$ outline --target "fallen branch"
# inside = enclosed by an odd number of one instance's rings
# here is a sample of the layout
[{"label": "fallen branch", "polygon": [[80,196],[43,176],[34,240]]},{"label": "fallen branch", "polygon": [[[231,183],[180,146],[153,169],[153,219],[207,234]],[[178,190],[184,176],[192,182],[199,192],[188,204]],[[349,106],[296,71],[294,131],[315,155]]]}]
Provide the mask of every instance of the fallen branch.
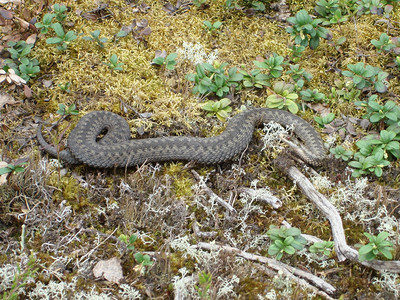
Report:
[{"label": "fallen branch", "polygon": [[282,205],[282,201],[278,198],[268,193],[264,190],[258,189],[254,189],[243,187],[241,187],[237,190],[241,193],[247,194],[249,196],[256,199],[256,200],[270,205],[275,209],[280,208]]},{"label": "fallen branch", "polygon": [[267,265],[271,269],[278,271],[282,271],[284,275],[307,288],[311,289],[319,295],[326,297],[328,299],[333,299],[327,294],[332,294],[336,292],[336,290],[333,286],[326,282],[322,279],[312,274],[270,258],[249,253],[230,246],[225,246],[213,245],[209,243],[199,242],[197,245],[199,248],[207,250],[222,250],[235,255],[239,256],[248,260],[255,261]]},{"label": "fallen branch", "polygon": [[383,261],[379,260],[367,261],[360,261],[358,257],[358,251],[347,245],[343,226],[341,216],[335,207],[326,197],[316,190],[310,181],[295,167],[286,159],[281,156],[279,159],[274,160],[275,165],[297,185],[305,196],[315,205],[330,222],[335,248],[339,261],[343,261],[347,259],[351,260],[380,271],[386,270],[387,271],[396,273],[400,273],[400,261]]}]

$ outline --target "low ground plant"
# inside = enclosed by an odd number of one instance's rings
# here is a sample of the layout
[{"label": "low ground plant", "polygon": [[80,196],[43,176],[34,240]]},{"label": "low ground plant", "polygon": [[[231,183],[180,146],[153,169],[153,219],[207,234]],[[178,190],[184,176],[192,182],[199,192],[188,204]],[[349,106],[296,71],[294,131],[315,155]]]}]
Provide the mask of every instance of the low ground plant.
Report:
[{"label": "low ground plant", "polygon": [[100,30],[96,30],[92,32],[90,32],[90,35],[92,36],[86,36],[82,38],[85,40],[92,41],[96,43],[100,48],[105,48],[105,43],[106,43],[108,39],[104,37],[100,37]]},{"label": "low ground plant", "polygon": [[393,243],[387,240],[389,233],[385,232],[382,232],[375,236],[365,232],[364,235],[369,239],[369,243],[363,246],[359,250],[359,259],[362,261],[367,260],[365,261],[370,261],[376,259],[380,255],[382,255],[389,260],[393,258],[392,252],[394,251]]},{"label": "low ground plant", "polygon": [[78,115],[78,111],[75,104],[71,104],[71,105],[67,107],[65,104],[59,104],[58,106],[58,110],[55,112],[61,116],[76,115]]},{"label": "low ground plant", "polygon": [[316,49],[319,45],[321,39],[329,39],[331,38],[329,30],[320,25],[324,21],[320,19],[314,19],[303,9],[296,13],[295,17],[290,17],[287,21],[292,25],[286,28],[286,31],[291,34],[294,39],[295,43],[304,47],[309,46],[312,50]]},{"label": "low ground plant", "polygon": [[273,90],[273,94],[267,97],[266,104],[267,107],[272,108],[283,109],[283,108],[287,109],[295,115],[299,109],[297,103],[294,101],[298,99],[298,95],[294,91],[294,85],[286,83],[282,81],[280,81],[274,84]]},{"label": "low ground plant", "polygon": [[281,259],[285,253],[292,255],[297,251],[295,250],[300,250],[304,248],[304,246],[307,242],[305,238],[301,236],[301,232],[300,229],[293,227],[289,228],[282,226],[278,228],[272,224],[267,232],[268,238],[269,236],[272,242],[268,250],[268,254],[276,257],[277,261]]},{"label": "low ground plant", "polygon": [[332,249],[334,245],[334,242],[330,241],[324,241],[322,242],[317,242],[313,244],[313,245],[309,247],[309,251],[312,253],[321,253],[326,256],[329,256],[331,253]]},{"label": "low ground plant", "polygon": [[388,73],[381,70],[380,68],[371,66],[372,65],[366,65],[362,62],[358,62],[357,64],[348,64],[347,66],[348,70],[342,71],[342,74],[347,77],[351,78],[357,88],[361,90],[368,88],[374,88],[377,92],[382,93],[386,92],[387,88],[386,79],[389,75]]},{"label": "low ground plant", "polygon": [[167,55],[165,51],[159,52],[161,53],[156,52],[156,56],[152,61],[152,63],[160,66],[165,65],[166,69],[171,70],[173,70],[175,67],[176,63],[177,53],[171,53]]},{"label": "low ground plant", "polygon": [[227,98],[224,98],[218,101],[209,101],[205,104],[201,108],[209,113],[206,115],[210,117],[215,115],[218,119],[224,122],[227,121],[225,120],[229,117],[229,113],[233,110],[230,106],[231,101]]},{"label": "low ground plant", "polygon": [[225,70],[228,64],[226,63],[218,64],[220,63],[214,63],[214,66],[208,63],[196,64],[196,74],[187,74],[186,79],[195,83],[194,87],[192,91],[195,94],[207,95],[213,93],[215,93],[218,97],[222,97],[226,96],[229,92],[231,87],[235,88],[239,86],[239,82],[243,79],[243,75],[239,73],[237,68],[235,67],[230,68],[226,73]]},{"label": "low ground plant", "polygon": [[325,125],[329,124],[334,120],[335,116],[335,114],[333,113],[330,113],[319,116],[315,116],[314,119],[319,125],[321,128],[325,127]]},{"label": "low ground plant", "polygon": [[109,59],[109,62],[105,63],[104,64],[108,66],[111,70],[112,71],[123,71],[123,70],[122,66],[125,64],[118,62],[118,56],[116,54],[112,54]]}]

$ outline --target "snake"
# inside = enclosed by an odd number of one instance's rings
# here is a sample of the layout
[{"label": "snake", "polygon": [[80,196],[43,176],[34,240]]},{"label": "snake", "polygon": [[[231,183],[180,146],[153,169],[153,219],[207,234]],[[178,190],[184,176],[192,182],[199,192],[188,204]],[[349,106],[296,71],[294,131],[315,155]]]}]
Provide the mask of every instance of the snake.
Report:
[{"label": "snake", "polygon": [[300,117],[284,110],[265,108],[253,108],[241,112],[228,120],[225,130],[218,135],[210,137],[172,136],[138,139],[131,139],[129,126],[124,118],[114,113],[106,111],[93,111],[83,116],[68,136],[66,148],[60,151],[55,147],[47,143],[42,134],[42,124],[38,125],[37,136],[38,142],[47,153],[70,164],[83,164],[97,168],[130,167],[152,162],[179,161],[192,161],[202,164],[209,165],[221,163],[230,160],[245,150],[251,141],[254,129],[264,123],[273,121],[284,126],[294,126],[293,132],[303,143],[306,151],[302,151],[301,158],[307,163],[314,166],[321,166],[325,159],[325,153],[322,138],[312,126]]}]

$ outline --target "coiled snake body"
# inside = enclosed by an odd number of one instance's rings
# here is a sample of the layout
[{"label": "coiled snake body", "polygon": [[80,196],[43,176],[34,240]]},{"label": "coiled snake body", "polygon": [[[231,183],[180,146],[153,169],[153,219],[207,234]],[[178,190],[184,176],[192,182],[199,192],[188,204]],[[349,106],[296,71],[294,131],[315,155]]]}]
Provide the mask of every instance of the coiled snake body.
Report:
[{"label": "coiled snake body", "polygon": [[[263,123],[274,121],[282,125],[294,125],[294,131],[298,138],[303,141],[308,151],[302,158],[307,162],[313,165],[320,165],[325,158],[325,154],[321,138],[311,125],[299,117],[285,111],[265,108],[258,108],[242,112],[231,119],[228,123],[226,128],[220,135],[207,138],[180,136],[176,136],[142,139],[130,139],[130,129],[126,121],[120,116],[110,112],[102,111],[94,111],[81,118],[70,134],[67,141],[67,149],[57,152],[56,148],[48,144],[44,139],[41,132],[41,126],[38,127],[37,137],[39,142],[46,152],[71,164],[77,164],[82,163],[94,167],[106,168],[117,167],[127,167],[142,164],[146,162],[155,162],[177,160],[194,161],[204,164],[216,164],[230,159],[245,150],[252,138],[254,128]],[[98,140],[98,135],[107,130],[102,139]]]}]

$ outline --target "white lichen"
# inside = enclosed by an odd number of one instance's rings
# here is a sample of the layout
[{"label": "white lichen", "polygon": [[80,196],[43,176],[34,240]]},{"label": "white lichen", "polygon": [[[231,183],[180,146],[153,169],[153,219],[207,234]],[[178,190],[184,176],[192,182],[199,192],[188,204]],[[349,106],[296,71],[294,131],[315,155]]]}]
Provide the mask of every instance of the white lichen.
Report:
[{"label": "white lichen", "polygon": [[195,65],[203,63],[206,63],[213,64],[214,61],[218,59],[218,49],[213,50],[211,53],[207,54],[205,51],[203,46],[199,43],[195,43],[195,44],[188,42],[183,42],[182,48],[177,48],[178,59],[185,60],[189,61]]}]

